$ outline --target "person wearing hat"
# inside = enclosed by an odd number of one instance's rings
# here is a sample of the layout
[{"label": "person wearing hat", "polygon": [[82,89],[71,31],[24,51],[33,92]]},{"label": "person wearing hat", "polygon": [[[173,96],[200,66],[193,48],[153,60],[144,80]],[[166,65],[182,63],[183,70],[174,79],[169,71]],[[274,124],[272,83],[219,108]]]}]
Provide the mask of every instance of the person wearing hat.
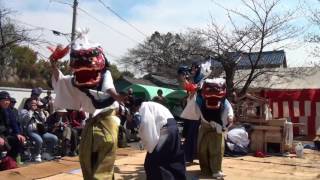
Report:
[{"label": "person wearing hat", "polygon": [[[190,69],[186,66],[180,66],[178,72],[179,81],[181,82],[181,86],[186,90],[188,95],[186,98],[187,103],[185,108],[179,116],[184,120],[183,135],[185,139],[183,146],[184,148],[185,158],[187,163],[192,163],[195,158],[197,154],[197,141],[199,125],[200,125],[199,117],[194,117],[196,107],[195,103],[198,89],[199,89],[197,84],[203,76],[200,76],[200,64],[194,61]],[[189,75],[193,75],[193,78],[190,78]]]},{"label": "person wearing hat", "polygon": [[76,150],[78,143],[78,134],[76,129],[72,128],[71,123],[71,122],[68,116],[68,111],[65,109],[60,108],[56,109],[54,113],[48,117],[47,121],[48,125],[48,131],[54,134],[60,139],[62,140],[62,156],[74,156],[78,154],[76,154]]},{"label": "person wearing hat", "polygon": [[8,116],[6,110],[9,107],[10,103],[10,97],[9,93],[5,91],[1,91],[0,94],[0,145],[1,149],[4,149],[5,145],[6,145],[5,138],[9,133],[8,130]]},{"label": "person wearing hat", "polygon": [[201,72],[201,62],[199,61],[195,61],[192,63],[191,70],[191,74],[193,77],[193,83],[197,84],[201,82],[200,81],[204,78],[204,76]]},{"label": "person wearing hat", "polygon": [[[11,116],[9,108],[10,108],[11,98],[8,92],[4,91],[1,91],[0,94],[0,151],[3,152],[7,152],[7,156],[10,157],[12,162],[17,158],[18,154],[22,151],[23,147],[23,143],[25,140],[24,135],[23,137],[20,133],[19,128],[20,127],[12,128],[16,121],[16,119],[11,119]],[[1,171],[2,170],[6,169],[6,167],[1,167]]]},{"label": "person wearing hat", "polygon": [[[20,143],[21,144],[23,145],[24,144],[26,139],[25,136],[21,135],[23,134],[22,131],[19,120],[19,115],[18,110],[14,107],[16,102],[15,98],[10,97],[10,104],[7,110],[9,121],[10,129],[11,134],[12,134],[17,137]],[[20,149],[20,153],[22,153],[22,146]]]}]

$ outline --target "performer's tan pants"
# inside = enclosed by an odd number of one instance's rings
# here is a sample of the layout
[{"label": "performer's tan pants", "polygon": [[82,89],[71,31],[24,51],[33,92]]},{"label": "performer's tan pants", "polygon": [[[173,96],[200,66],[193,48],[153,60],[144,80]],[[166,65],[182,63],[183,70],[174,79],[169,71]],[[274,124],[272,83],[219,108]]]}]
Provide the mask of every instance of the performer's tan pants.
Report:
[{"label": "performer's tan pants", "polygon": [[199,130],[198,141],[198,153],[200,165],[201,173],[205,175],[212,175],[212,174],[222,170],[222,161],[224,153],[224,133],[217,133],[216,130],[207,124],[202,123]]},{"label": "performer's tan pants", "polygon": [[114,112],[112,110],[102,113],[89,120],[86,125],[82,132],[80,144],[80,153],[79,155],[82,172],[85,180],[96,180],[101,179],[106,180],[113,179],[113,172],[117,146],[118,126],[115,120]]}]

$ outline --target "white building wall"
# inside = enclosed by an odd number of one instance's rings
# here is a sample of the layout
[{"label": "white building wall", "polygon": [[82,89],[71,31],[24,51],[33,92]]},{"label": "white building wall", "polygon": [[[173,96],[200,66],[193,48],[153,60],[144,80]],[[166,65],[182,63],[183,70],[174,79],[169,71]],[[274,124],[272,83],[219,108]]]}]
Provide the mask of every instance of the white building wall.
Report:
[{"label": "white building wall", "polygon": [[[21,88],[4,87],[0,87],[0,91],[7,91],[10,95],[11,97],[15,98],[17,102],[15,106],[17,108],[20,110],[23,106],[24,99],[29,98],[31,94],[31,89]],[[46,96],[47,94],[46,95],[47,90],[43,90],[43,92],[40,97],[42,98]],[[52,92],[52,96],[55,97],[55,95],[53,91]]]}]

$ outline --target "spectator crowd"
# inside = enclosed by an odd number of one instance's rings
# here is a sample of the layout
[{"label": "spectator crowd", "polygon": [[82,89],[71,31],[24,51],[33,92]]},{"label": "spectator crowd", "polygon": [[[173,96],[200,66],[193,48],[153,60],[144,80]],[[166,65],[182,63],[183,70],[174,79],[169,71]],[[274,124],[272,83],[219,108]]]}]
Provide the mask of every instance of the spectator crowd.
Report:
[{"label": "spectator crowd", "polygon": [[84,126],[87,116],[85,112],[81,111],[62,109],[54,109],[53,104],[54,99],[51,94],[50,90],[47,91],[47,97],[39,98],[43,91],[40,87],[32,89],[30,97],[23,101],[23,108],[19,111],[15,106],[17,100],[6,91],[0,91],[0,150],[1,154],[0,165],[0,170],[12,169],[25,162],[41,162],[44,160],[50,160],[64,156],[76,156],[78,153],[78,145],[81,131]]},{"label": "spectator crowd", "polygon": [[[20,164],[28,162],[41,162],[45,160],[51,160],[60,158],[64,156],[77,156],[79,153],[79,144],[82,130],[86,123],[86,121],[91,115],[83,111],[57,108],[53,106],[54,99],[49,89],[46,96],[42,98],[40,96],[44,91],[40,88],[35,88],[31,90],[31,95],[22,102],[23,107],[20,111],[15,106],[17,100],[5,91],[0,91],[0,170],[4,170],[16,168]],[[121,104],[115,103],[112,105],[117,106],[117,115],[119,118],[118,147],[128,147],[127,141],[140,141],[140,137],[138,137],[138,126],[133,123],[139,124],[141,117],[138,112],[132,111],[135,107],[135,100],[140,99],[133,96],[133,91],[130,87],[127,92],[123,91],[119,92],[122,100]],[[199,133],[195,131],[198,129],[199,121],[193,121],[184,119],[184,125],[182,134],[184,138],[184,143],[182,143],[183,152],[185,161],[192,163],[197,151],[195,135]],[[151,100],[167,107],[167,100],[163,96],[163,92],[159,89],[156,96]],[[127,119],[133,119],[128,123],[127,125]],[[189,124],[195,122],[195,125]]]},{"label": "spectator crowd", "polygon": [[[28,162],[41,162],[45,160],[51,160],[67,156],[77,156],[79,153],[79,145],[81,133],[86,121],[91,116],[83,111],[55,108],[53,106],[54,99],[50,90],[47,91],[47,96],[42,98],[40,97],[43,92],[41,88],[33,88],[30,96],[20,103],[24,104],[20,110],[15,107],[16,99],[6,91],[0,91],[0,170],[4,170],[16,168],[21,164]],[[118,147],[127,147],[127,141],[139,141],[136,128],[126,128],[126,120],[130,114],[129,110],[133,101],[133,90],[129,89],[120,93],[124,100],[124,104],[116,104],[119,106],[117,115],[120,121],[119,126]]]}]

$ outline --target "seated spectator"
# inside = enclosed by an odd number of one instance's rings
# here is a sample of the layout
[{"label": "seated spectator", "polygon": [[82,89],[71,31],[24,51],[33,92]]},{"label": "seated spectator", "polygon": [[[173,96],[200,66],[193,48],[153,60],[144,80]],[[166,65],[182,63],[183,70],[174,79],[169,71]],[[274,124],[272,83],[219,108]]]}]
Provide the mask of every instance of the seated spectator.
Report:
[{"label": "seated spectator", "polygon": [[38,101],[38,111],[40,112],[44,115],[44,119],[47,119],[50,115],[51,114],[47,111],[45,109],[42,103]]},{"label": "seated spectator", "polygon": [[52,96],[50,95],[52,94],[51,90],[48,90],[47,92],[47,96],[45,96],[45,97],[41,99],[41,101],[43,104],[44,110],[48,112],[50,114],[52,114],[54,109],[53,108],[53,102],[54,100]]},{"label": "seated spectator", "polygon": [[72,127],[70,119],[69,119],[67,110],[63,109],[56,109],[56,110],[52,115],[51,114],[47,120],[48,127],[48,131],[54,134],[59,137],[62,141],[62,156],[75,156],[77,155],[76,150],[78,143],[78,134],[76,129]]},{"label": "seated spectator", "polygon": [[35,146],[34,159],[37,163],[42,161],[41,155],[41,151],[43,143],[43,141],[47,144],[47,148],[48,152],[52,155],[54,154],[54,149],[58,142],[58,140],[57,136],[51,133],[47,132],[46,126],[45,121],[46,123],[46,118],[43,112],[39,110],[38,106],[38,102],[37,99],[32,99],[30,102],[28,107],[29,111],[29,119],[27,123],[27,127],[26,132],[27,130],[27,134],[34,142],[35,140]]},{"label": "seated spectator", "polygon": [[30,101],[35,99],[36,101],[37,99],[37,105],[38,103],[41,107],[43,104],[41,101],[40,96],[42,92],[42,89],[40,88],[33,88],[31,92],[31,93],[30,97],[26,100],[24,104],[23,109],[28,109],[28,105],[30,104]]},{"label": "seated spectator", "polygon": [[[19,115],[18,110],[14,107],[16,102],[15,98],[10,98],[10,104],[8,109],[7,110],[8,117],[9,121],[10,134],[18,138],[18,144],[15,146],[18,147],[17,151],[17,153],[18,151],[20,156],[23,152],[23,145],[25,144],[26,140],[25,136],[23,134],[20,124],[19,119]],[[20,159],[19,158],[19,163],[21,163]]]},{"label": "seated spectator", "polygon": [[18,132],[20,132],[18,127],[16,130],[16,123],[12,122],[17,120],[12,118],[13,114],[11,110],[9,110],[10,106],[10,97],[9,93],[5,91],[1,91],[0,94],[0,150],[2,157],[1,155],[0,166],[0,170],[4,170],[8,169],[17,168],[16,161],[15,161],[19,153],[23,148],[23,144],[25,140],[25,138]]},{"label": "seated spectator", "polygon": [[77,130],[78,134],[79,135],[80,135],[84,126],[84,122],[86,118],[86,115],[84,111],[78,110],[67,110],[68,112],[68,119],[69,117],[71,127]]}]

